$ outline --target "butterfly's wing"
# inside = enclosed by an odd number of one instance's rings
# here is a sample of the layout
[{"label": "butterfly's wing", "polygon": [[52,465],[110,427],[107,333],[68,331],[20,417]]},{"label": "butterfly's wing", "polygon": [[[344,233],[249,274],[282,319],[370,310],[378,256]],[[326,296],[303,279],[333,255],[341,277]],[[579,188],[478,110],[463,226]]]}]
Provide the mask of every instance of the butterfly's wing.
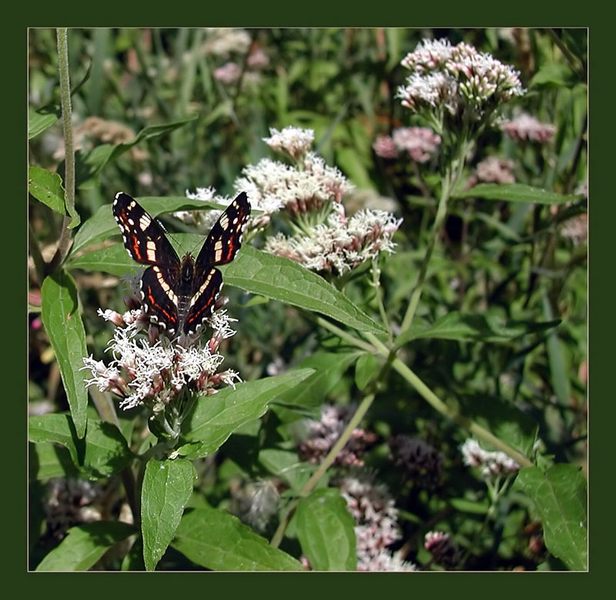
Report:
[{"label": "butterfly's wing", "polygon": [[151,266],[144,271],[140,284],[141,294],[145,313],[149,316],[150,320],[172,333],[176,332],[178,325],[178,298],[171,285],[167,280],[169,272],[158,266]]},{"label": "butterfly's wing", "polygon": [[166,265],[179,270],[179,258],[167,238],[163,227],[130,196],[120,191],[115,197],[112,208],[114,217],[121,230],[125,246],[130,256],[138,263],[150,265]]},{"label": "butterfly's wing", "polygon": [[129,195],[121,192],[116,195],[113,205],[113,213],[122,233],[124,244],[130,256],[140,264],[152,265],[143,273],[141,281],[141,293],[144,309],[151,321],[158,324],[172,333],[178,328],[178,298],[176,294],[176,283],[178,279],[180,264],[177,254],[169,242],[161,225],[150,215]]},{"label": "butterfly's wing", "polygon": [[197,331],[201,326],[204,320],[210,317],[213,311],[216,300],[219,295],[223,285],[223,280],[221,272],[214,267],[210,267],[204,275],[199,276],[200,285],[196,290],[191,298],[188,312],[184,322],[183,329],[185,334],[190,335]]},{"label": "butterfly's wing", "polygon": [[188,334],[194,332],[201,326],[202,322],[212,314],[216,299],[220,293],[223,284],[221,272],[214,266],[227,264],[232,261],[240,248],[244,229],[249,217],[251,208],[246,193],[241,192],[222,214],[210,232],[202,248],[197,257],[195,265],[195,276],[193,286],[193,295],[184,325],[184,332]]},{"label": "butterfly's wing", "polygon": [[232,261],[240,248],[244,229],[250,215],[251,207],[245,192],[241,192],[226,209],[211,230],[196,260],[197,269],[206,270],[210,266],[225,265]]}]

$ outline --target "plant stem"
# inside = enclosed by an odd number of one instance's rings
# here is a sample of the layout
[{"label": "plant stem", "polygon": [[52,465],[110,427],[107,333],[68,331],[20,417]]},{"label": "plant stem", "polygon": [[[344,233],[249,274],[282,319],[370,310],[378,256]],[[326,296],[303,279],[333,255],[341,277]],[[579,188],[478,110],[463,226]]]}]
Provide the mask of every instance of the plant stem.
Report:
[{"label": "plant stem", "polygon": [[349,441],[354,431],[361,421],[370,407],[376,395],[372,393],[365,396],[339,438],[329,451],[326,456],[317,469],[301,489],[299,493],[299,499],[294,500],[281,520],[270,542],[273,547],[278,547],[281,542],[289,522],[297,507],[301,498],[305,497],[309,495],[329,468],[334,463],[336,458]]},{"label": "plant stem", "polygon": [[317,317],[315,322],[319,325],[333,333],[337,336],[350,344],[370,353],[374,353],[375,349],[372,345],[362,340],[343,330],[321,317]]},{"label": "plant stem", "polygon": [[42,256],[40,248],[35,236],[31,221],[29,223],[29,232],[28,239],[30,254],[33,260],[35,269],[36,277],[38,281],[39,285],[41,285],[46,273],[46,264]]},{"label": "plant stem", "polygon": [[379,311],[383,323],[387,329],[390,343],[393,343],[391,324],[388,318],[384,303],[382,288],[380,284],[380,278],[381,272],[378,263],[378,259],[374,258],[372,261],[371,271],[372,275],[372,284],[374,288]]},{"label": "plant stem", "polygon": [[425,256],[421,265],[417,282],[411,294],[408,306],[401,325],[401,333],[409,329],[412,324],[421,296],[429,265],[447,210],[447,203],[450,193],[450,176],[448,172],[444,178],[435,219],[428,244]]},{"label": "plant stem", "polygon": [[71,232],[69,226],[77,216],[75,209],[75,169],[74,146],[72,123],[71,90],[70,83],[67,32],[67,28],[57,28],[58,65],[64,141],[65,145],[65,170],[64,177],[65,199],[66,208],[69,216],[64,216],[61,228],[61,232],[57,249],[48,267],[49,272],[55,271],[64,261],[69,251],[72,240]]}]

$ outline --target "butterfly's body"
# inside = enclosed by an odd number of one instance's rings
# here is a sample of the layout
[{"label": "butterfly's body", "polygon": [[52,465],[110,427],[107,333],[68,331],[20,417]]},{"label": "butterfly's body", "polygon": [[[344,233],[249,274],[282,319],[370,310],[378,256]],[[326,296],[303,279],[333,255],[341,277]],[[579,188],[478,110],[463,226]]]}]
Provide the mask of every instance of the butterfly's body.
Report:
[{"label": "butterfly's body", "polygon": [[114,216],[122,232],[125,246],[130,256],[139,263],[150,265],[143,273],[141,281],[141,293],[145,311],[153,322],[173,333],[178,332],[188,335],[193,334],[211,314],[223,284],[221,272],[214,267],[232,262],[241,245],[242,233],[250,213],[250,206],[245,193],[241,193],[221,216],[210,232],[201,250],[195,259],[190,253],[180,259],[169,242],[161,225],[146,212],[132,197],[118,192],[113,205]]}]

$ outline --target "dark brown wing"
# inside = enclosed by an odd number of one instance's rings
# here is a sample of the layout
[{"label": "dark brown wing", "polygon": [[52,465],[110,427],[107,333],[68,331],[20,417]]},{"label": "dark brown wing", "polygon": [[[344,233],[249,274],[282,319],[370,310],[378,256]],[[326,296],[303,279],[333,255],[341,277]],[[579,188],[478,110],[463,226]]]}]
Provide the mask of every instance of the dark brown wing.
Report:
[{"label": "dark brown wing", "polygon": [[172,284],[168,281],[169,271],[157,266],[153,266],[146,269],[143,275],[140,283],[142,299],[144,306],[144,311],[151,321],[159,325],[170,333],[177,331],[178,323],[178,298],[172,287]]},{"label": "dark brown wing", "polygon": [[223,285],[223,281],[221,271],[211,266],[204,276],[200,274],[201,284],[195,291],[190,301],[189,309],[183,327],[184,333],[188,335],[197,331],[201,326],[204,320],[210,317],[214,308],[215,302],[219,295]]},{"label": "dark brown wing", "polygon": [[245,192],[241,192],[222,214],[210,232],[196,260],[197,271],[208,273],[209,267],[227,264],[233,260],[241,246],[243,232],[250,215],[251,207]]},{"label": "dark brown wing", "polygon": [[243,232],[250,214],[251,209],[246,193],[242,192],[235,199],[226,209],[212,228],[196,260],[194,273],[193,292],[188,313],[184,325],[184,333],[189,334],[195,332],[213,312],[215,302],[219,295],[223,285],[222,274],[215,266],[227,264],[233,260],[241,246]]},{"label": "dark brown wing", "polygon": [[140,285],[144,310],[151,321],[173,333],[178,328],[178,299],[176,291],[180,263],[177,254],[169,242],[161,225],[130,196],[121,192],[114,197],[113,213],[122,233],[124,244],[130,256],[140,264],[152,265],[143,273]]},{"label": "dark brown wing", "polygon": [[167,238],[164,230],[161,225],[130,196],[120,191],[115,197],[112,208],[114,217],[118,224],[122,233],[124,244],[130,256],[138,263],[150,265],[166,265],[173,269],[179,269],[179,258]]}]

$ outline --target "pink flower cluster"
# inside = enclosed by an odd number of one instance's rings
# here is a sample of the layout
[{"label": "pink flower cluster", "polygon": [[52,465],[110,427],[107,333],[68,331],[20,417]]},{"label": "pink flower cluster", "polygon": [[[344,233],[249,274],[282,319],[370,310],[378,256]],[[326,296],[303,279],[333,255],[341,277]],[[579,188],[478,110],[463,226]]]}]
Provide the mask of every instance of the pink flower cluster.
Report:
[{"label": "pink flower cluster", "polygon": [[397,158],[400,152],[406,152],[411,159],[416,162],[423,163],[427,161],[435,154],[441,141],[441,137],[428,128],[422,127],[406,127],[396,129],[392,132],[392,136],[381,135],[376,138],[373,144],[373,149],[378,156],[388,159]]},{"label": "pink flower cluster", "polygon": [[[319,464],[340,437],[353,413],[353,406],[341,406],[325,405],[321,411],[321,417],[319,421],[310,421],[308,425],[308,437],[299,444],[299,452],[303,459],[315,464]],[[353,430],[351,438],[345,447],[336,457],[336,464],[347,466],[363,466],[362,454],[366,451],[367,447],[376,441],[376,434],[357,428]]]},{"label": "pink flower cluster", "polygon": [[403,560],[399,555],[391,552],[388,548],[402,536],[397,522],[398,512],[394,505],[394,501],[385,486],[381,484],[374,484],[368,476],[359,477],[346,477],[339,482],[339,488],[356,523],[355,531],[357,543],[358,571],[416,571],[416,566]]},{"label": "pink flower cluster", "polygon": [[500,127],[503,132],[512,139],[518,141],[530,141],[542,144],[549,142],[554,136],[556,132],[556,127],[552,124],[539,122],[534,116],[523,113],[513,119],[505,122]]}]

